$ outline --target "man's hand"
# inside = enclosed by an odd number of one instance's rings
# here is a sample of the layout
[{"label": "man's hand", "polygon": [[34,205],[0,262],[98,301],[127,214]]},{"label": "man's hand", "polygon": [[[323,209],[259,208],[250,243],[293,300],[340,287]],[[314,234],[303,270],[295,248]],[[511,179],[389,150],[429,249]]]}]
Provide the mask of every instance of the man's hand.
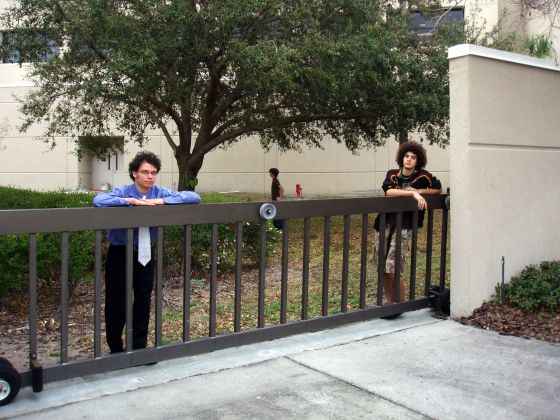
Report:
[{"label": "man's hand", "polygon": [[148,203],[152,203],[149,205],[164,205],[165,203],[163,198],[155,198],[151,199],[144,199],[143,201],[147,202]]},{"label": "man's hand", "polygon": [[427,205],[426,201],[422,195],[420,194],[415,190],[413,192],[412,190],[413,196],[417,201],[418,203],[418,209],[421,210],[426,210],[428,206]]},{"label": "man's hand", "polygon": [[136,206],[153,206],[157,204],[152,201],[159,199],[143,199],[129,198],[125,198],[125,200],[129,202],[131,205]]}]

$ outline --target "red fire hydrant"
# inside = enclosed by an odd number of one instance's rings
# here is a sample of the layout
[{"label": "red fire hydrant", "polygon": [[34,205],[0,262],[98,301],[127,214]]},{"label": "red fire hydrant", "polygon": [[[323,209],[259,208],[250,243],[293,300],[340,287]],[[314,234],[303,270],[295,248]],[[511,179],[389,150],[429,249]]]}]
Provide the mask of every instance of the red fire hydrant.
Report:
[{"label": "red fire hydrant", "polygon": [[300,184],[296,184],[296,198],[303,198],[302,189],[301,185]]}]

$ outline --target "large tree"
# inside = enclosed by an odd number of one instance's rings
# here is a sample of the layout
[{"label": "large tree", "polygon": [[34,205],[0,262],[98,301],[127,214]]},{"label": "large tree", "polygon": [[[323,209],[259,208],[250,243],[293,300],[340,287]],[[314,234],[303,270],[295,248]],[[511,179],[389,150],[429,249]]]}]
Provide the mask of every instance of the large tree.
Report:
[{"label": "large tree", "polygon": [[[445,143],[448,114],[447,63],[445,49],[434,43],[423,43],[407,28],[407,11],[392,8],[387,0],[63,0],[21,0],[3,16],[4,26],[13,29],[13,42],[3,50],[18,49],[21,62],[34,62],[28,73],[38,86],[22,102],[23,130],[36,123],[45,124],[44,139],[52,142],[55,136],[101,136],[117,132],[126,133],[130,140],[143,143],[148,129],[159,128],[174,152],[180,175],[179,188],[183,188],[196,178],[206,154],[218,147],[258,133],[264,148],[276,143],[282,149],[298,148],[304,145],[320,146],[326,134],[352,149],[382,145],[391,134],[402,138],[408,131],[421,130],[432,141]],[[61,46],[61,53],[48,60],[41,60],[54,43]]]}]

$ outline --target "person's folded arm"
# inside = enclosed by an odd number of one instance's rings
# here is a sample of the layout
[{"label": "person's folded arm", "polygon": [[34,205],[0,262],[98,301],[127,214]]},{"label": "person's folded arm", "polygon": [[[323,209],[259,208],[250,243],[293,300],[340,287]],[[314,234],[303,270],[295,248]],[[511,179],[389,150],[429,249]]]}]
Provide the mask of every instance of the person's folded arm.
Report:
[{"label": "person's folded arm", "polygon": [[190,191],[177,191],[161,188],[161,195],[163,200],[163,204],[198,204],[201,200],[200,196],[196,192]]},{"label": "person's folded arm", "polygon": [[403,197],[412,197],[416,199],[418,203],[418,209],[423,210],[427,209],[427,204],[424,198],[414,189],[409,189],[405,190],[401,189],[391,188],[386,191],[386,195],[396,197],[400,196]]},{"label": "person's folded arm", "polygon": [[441,194],[441,189],[426,188],[428,189],[423,189],[417,190],[417,192],[423,195],[437,195]]},{"label": "person's folded arm", "polygon": [[121,191],[119,188],[115,188],[108,192],[101,192],[94,197],[92,202],[94,207],[103,207],[126,206],[130,206],[131,204],[129,201],[121,196]]},{"label": "person's folded arm", "polygon": [[393,188],[386,190],[386,196],[414,196],[415,190],[408,190]]}]

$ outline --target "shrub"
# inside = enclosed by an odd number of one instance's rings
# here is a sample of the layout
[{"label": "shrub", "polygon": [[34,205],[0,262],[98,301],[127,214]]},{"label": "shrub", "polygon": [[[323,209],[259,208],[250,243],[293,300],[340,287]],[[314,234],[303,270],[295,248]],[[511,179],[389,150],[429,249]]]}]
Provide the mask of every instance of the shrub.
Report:
[{"label": "shrub", "polygon": [[[210,225],[196,225],[192,227],[191,252],[191,265],[193,270],[207,272],[211,271],[211,256],[212,234]],[[218,272],[224,272],[234,267],[236,256],[235,238],[236,234],[235,224],[218,224],[217,256]],[[179,226],[169,226],[164,229],[164,262],[167,267],[176,267],[183,264],[183,247],[184,237],[183,228]],[[242,246],[244,261],[255,264],[260,258],[260,224],[256,222],[244,222]],[[267,227],[266,256],[270,256],[280,238],[280,232],[269,223]]]},{"label": "shrub", "polygon": [[[19,290],[27,287],[29,266],[28,262],[29,256],[29,235],[6,235],[0,238],[0,258],[4,263],[4,268],[0,273],[0,296],[4,295],[8,290],[13,289]],[[74,232],[69,233],[68,262],[68,283],[71,290],[81,281],[91,276],[91,272],[93,265],[94,233],[90,231]],[[59,281],[61,277],[61,235],[57,233],[37,234],[37,277],[45,282],[48,287],[54,287]]]},{"label": "shrub", "polygon": [[[66,208],[73,207],[91,207],[92,194],[63,191],[51,192],[40,192],[9,187],[0,187],[0,209]],[[26,288],[28,279],[29,237],[26,233],[21,235],[5,235],[0,237],[0,261],[3,261],[3,269],[0,273],[0,296],[5,295],[11,289],[20,290]],[[93,265],[93,258],[94,232],[73,232],[69,234],[69,265],[68,276],[70,291],[80,281],[88,277]],[[37,276],[44,281],[48,286],[52,287],[60,280],[61,272],[61,235],[57,233],[37,234]]]},{"label": "shrub", "polygon": [[504,291],[506,299],[513,305],[519,308],[525,312],[537,311],[558,312],[560,309],[560,261],[544,261],[538,265],[531,265],[522,270],[519,276],[513,277],[510,283],[505,285]]},{"label": "shrub", "polygon": [[39,192],[30,190],[7,187],[0,187],[0,209],[23,209],[46,208],[61,208],[84,207],[91,207],[94,194],[70,192],[62,190],[54,192]]},{"label": "shrub", "polygon": [[[0,235],[0,261],[4,262],[3,269],[0,273],[0,298],[10,290],[23,290],[27,288],[28,274],[29,242],[28,235]],[[0,209],[58,208],[71,207],[90,207],[93,194],[61,192],[38,192],[7,187],[0,187]],[[85,231],[69,233],[69,270],[68,274],[70,291],[78,282],[93,278],[94,238],[94,231]],[[49,287],[57,285],[61,275],[61,235],[57,233],[37,234],[37,276]],[[197,225],[192,228],[192,269],[205,272],[210,271],[211,233],[211,225]],[[164,257],[167,270],[175,271],[183,265],[183,245],[184,241],[183,228],[179,226],[169,226],[164,229]],[[235,224],[218,224],[218,270],[222,272],[232,268],[235,263]],[[259,222],[244,222],[243,227],[243,253],[245,262],[256,263],[259,257],[260,227]],[[266,255],[270,255],[281,237],[280,232],[268,224],[267,230]],[[204,202],[231,201],[231,198],[215,194],[204,197]]]}]

